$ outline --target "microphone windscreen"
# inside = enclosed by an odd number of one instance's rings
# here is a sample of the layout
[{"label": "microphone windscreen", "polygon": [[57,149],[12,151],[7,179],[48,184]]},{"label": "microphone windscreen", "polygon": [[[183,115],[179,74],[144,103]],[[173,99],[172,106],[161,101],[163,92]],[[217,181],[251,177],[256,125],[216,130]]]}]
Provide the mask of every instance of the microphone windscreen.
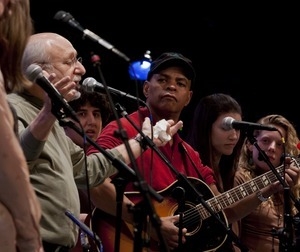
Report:
[{"label": "microphone windscreen", "polygon": [[30,81],[35,82],[38,77],[42,74],[42,69],[39,65],[35,64],[32,64],[28,66],[25,73],[26,76]]},{"label": "microphone windscreen", "polygon": [[71,15],[71,14],[64,11],[59,11],[55,14],[54,19],[57,20],[61,20],[65,22],[67,22],[74,17]]},{"label": "microphone windscreen", "polygon": [[75,28],[80,30],[82,33],[84,30],[84,29],[74,18],[70,13],[63,11],[59,11],[55,14],[54,19],[56,20],[64,22]]},{"label": "microphone windscreen", "polygon": [[88,92],[94,92],[95,84],[97,83],[95,79],[91,77],[87,77],[82,83],[82,87]]}]

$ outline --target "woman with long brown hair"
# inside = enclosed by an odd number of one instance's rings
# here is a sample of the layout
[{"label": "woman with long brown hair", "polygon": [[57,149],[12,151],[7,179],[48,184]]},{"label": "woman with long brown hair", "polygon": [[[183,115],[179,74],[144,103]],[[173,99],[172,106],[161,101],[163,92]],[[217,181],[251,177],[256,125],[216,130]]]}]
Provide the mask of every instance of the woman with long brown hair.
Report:
[{"label": "woman with long brown hair", "polygon": [[17,90],[21,87],[21,83],[28,83],[22,72],[21,63],[23,53],[28,38],[32,31],[31,19],[29,9],[29,0],[0,0],[0,130],[2,142],[0,146],[0,231],[0,251],[11,252],[20,252],[43,251],[39,229],[39,224],[41,213],[40,206],[30,182],[28,168],[25,158],[14,130],[16,123],[12,112],[6,98],[7,93],[13,90]]}]

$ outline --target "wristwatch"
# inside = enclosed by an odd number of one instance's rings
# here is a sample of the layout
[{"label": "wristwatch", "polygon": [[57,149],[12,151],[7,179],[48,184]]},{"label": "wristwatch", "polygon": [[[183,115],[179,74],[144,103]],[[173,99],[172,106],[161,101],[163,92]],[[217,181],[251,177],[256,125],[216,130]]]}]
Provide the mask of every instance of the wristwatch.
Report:
[{"label": "wristwatch", "polygon": [[268,200],[269,198],[268,196],[267,198],[263,196],[261,191],[258,191],[256,194],[257,198],[262,202],[264,202]]},{"label": "wristwatch", "polygon": [[134,138],[140,145],[143,150],[147,150],[148,146],[146,140],[139,134],[134,137]]}]

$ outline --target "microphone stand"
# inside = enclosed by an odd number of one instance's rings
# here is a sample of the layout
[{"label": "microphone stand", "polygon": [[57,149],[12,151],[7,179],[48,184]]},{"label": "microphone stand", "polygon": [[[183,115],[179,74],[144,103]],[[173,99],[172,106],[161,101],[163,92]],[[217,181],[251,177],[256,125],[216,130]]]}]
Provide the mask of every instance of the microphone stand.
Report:
[{"label": "microphone stand", "polygon": [[175,188],[172,195],[177,200],[178,204],[179,223],[178,228],[179,228],[178,239],[178,246],[179,250],[183,246],[182,239],[182,229],[184,228],[183,225],[183,221],[185,206],[185,197],[186,192],[184,188],[179,186]]},{"label": "microphone stand", "polygon": [[[128,143],[128,139],[127,132],[123,129],[117,113],[107,85],[100,66],[100,59],[98,56],[97,60],[93,61],[95,67],[97,67],[98,71],[107,95],[108,99],[116,120],[119,130],[115,133],[120,136],[124,143],[130,159],[131,165],[133,168],[135,175],[133,180],[131,175],[128,180],[128,173],[124,174],[123,170],[119,170],[119,173],[112,179],[112,183],[115,185],[116,191],[116,197],[117,203],[115,243],[115,252],[119,252],[120,242],[120,238],[122,219],[122,207],[123,197],[126,185],[125,183],[131,179],[140,192],[144,200],[143,202],[144,206],[142,211],[137,205],[143,205],[138,203],[135,207],[131,208],[136,210],[139,209],[139,213],[142,213],[142,215],[138,214],[134,214],[135,219],[138,216],[144,217],[145,220],[148,212],[152,223],[156,230],[156,232],[163,250],[164,251],[169,251],[165,240],[160,231],[161,222],[155,210],[151,201],[150,194],[156,201],[161,202],[163,201],[163,197],[154,190],[143,180],[135,161],[132,151]],[[134,236],[134,252],[142,251],[143,244],[141,240],[141,234],[142,230],[140,230],[142,221],[140,218],[138,228],[134,230],[135,235]]]},{"label": "microphone stand", "polygon": [[[178,180],[184,187],[189,189],[196,197],[210,214],[214,218],[215,218],[226,232],[241,250],[242,251],[249,251],[239,240],[235,233],[228,227],[206,202],[203,195],[202,195],[188,179],[184,174],[178,172],[164,155],[158,148],[151,139],[142,132],[135,124],[128,115],[128,114],[125,110],[120,104],[116,104],[116,110],[131,123],[131,124],[139,133],[142,137],[144,143],[157,153],[160,158],[164,161],[171,170],[176,175]],[[180,219],[179,227],[183,227],[181,212],[180,214],[181,218]],[[183,207],[180,204],[179,211]],[[182,246],[182,240],[178,243]],[[178,252],[182,248],[177,248],[179,249]],[[180,199],[182,204],[182,199]]]},{"label": "microphone stand", "polygon": [[[69,217],[80,229],[86,235],[93,239],[94,243],[97,244],[97,248],[98,247],[100,252],[103,252],[103,247],[101,239],[99,238],[97,234],[96,234],[91,230],[83,223],[78,219],[68,210],[66,210],[65,213],[65,215]],[[84,245],[83,250],[88,252],[91,251],[88,242],[85,243],[88,243]],[[83,237],[80,237],[80,239],[85,239],[85,237],[81,238]],[[81,233],[80,235],[81,236]]]},{"label": "microphone stand", "polygon": [[269,167],[282,185],[284,189],[284,223],[283,228],[279,230],[274,232],[280,239],[279,251],[285,251],[287,252],[294,251],[294,247],[295,245],[293,241],[293,217],[291,213],[291,205],[290,198],[294,203],[294,204],[297,209],[300,213],[300,206],[299,202],[294,195],[285,181],[270,161],[268,157],[264,151],[260,148],[254,136],[253,135],[253,131],[251,131],[251,135],[248,131],[246,134],[251,144],[255,146],[259,152],[260,158],[267,163]]}]

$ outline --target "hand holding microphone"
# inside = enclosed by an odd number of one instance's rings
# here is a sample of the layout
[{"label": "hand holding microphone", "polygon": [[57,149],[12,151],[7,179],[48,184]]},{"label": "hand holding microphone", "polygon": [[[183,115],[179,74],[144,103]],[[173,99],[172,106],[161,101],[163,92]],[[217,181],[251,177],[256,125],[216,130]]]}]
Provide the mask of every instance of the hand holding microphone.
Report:
[{"label": "hand holding microphone", "polygon": [[[26,70],[26,75],[29,80],[36,83],[37,84],[47,93],[52,102],[52,112],[56,117],[59,113],[59,117],[64,116],[70,117],[74,120],[79,123],[79,120],[75,112],[64,98],[50,81],[48,78],[44,76],[42,68],[38,65],[34,64],[31,64]],[[58,111],[54,111],[55,108]]]}]

